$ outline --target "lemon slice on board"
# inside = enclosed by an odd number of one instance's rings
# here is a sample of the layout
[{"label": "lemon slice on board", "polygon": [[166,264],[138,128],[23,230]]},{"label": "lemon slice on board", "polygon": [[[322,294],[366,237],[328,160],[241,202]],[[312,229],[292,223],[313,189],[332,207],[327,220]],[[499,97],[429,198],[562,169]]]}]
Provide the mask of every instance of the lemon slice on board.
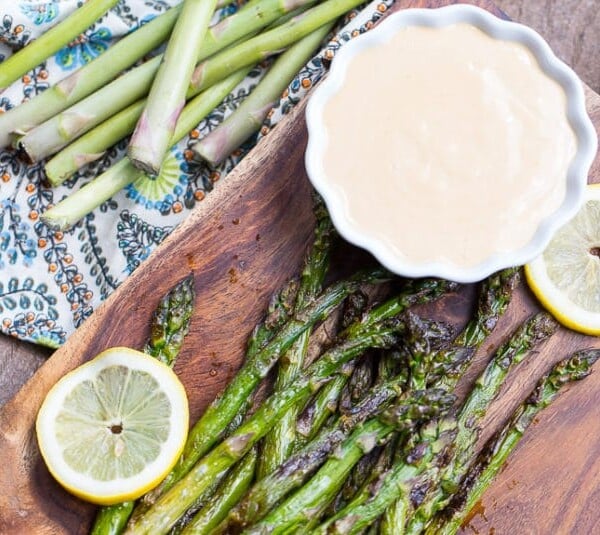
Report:
[{"label": "lemon slice on board", "polygon": [[545,308],[549,311],[564,325],[574,330],[591,335],[600,335],[600,184],[587,186],[585,203],[575,217],[555,233],[549,245],[542,254],[525,267],[525,273],[529,286]]},{"label": "lemon slice on board", "polygon": [[174,465],[181,453],[187,436],[189,418],[188,403],[184,387],[170,368],[146,354],[124,347],[107,349],[97,357],[66,375],[49,391],[38,413],[36,427],[38,442],[43,459],[54,478],[70,492],[87,501],[107,505],[137,498],[160,483]]}]

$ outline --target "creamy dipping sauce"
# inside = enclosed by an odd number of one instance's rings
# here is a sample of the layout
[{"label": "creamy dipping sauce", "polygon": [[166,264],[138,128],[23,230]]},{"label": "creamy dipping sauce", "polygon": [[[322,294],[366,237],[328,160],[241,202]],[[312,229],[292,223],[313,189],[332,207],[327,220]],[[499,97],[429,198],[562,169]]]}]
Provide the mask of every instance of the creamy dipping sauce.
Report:
[{"label": "creamy dipping sauce", "polygon": [[409,27],[398,31],[390,41],[362,51],[350,61],[342,88],[329,99],[323,115],[328,138],[323,163],[326,181],[344,196],[348,215],[356,227],[380,240],[398,254],[414,262],[442,261],[465,267],[477,265],[494,253],[518,249],[528,243],[542,220],[556,210],[565,199],[565,176],[576,149],[576,139],[566,115],[566,96],[560,85],[542,72],[534,56],[520,43],[493,39],[470,24],[457,24],[441,28]]}]

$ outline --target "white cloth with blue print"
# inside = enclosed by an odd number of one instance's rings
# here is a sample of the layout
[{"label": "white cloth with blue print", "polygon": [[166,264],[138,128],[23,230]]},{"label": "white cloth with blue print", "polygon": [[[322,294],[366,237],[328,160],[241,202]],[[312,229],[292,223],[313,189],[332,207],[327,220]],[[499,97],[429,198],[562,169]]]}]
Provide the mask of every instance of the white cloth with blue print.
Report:
[{"label": "white cloth with blue print", "polygon": [[[21,339],[55,347],[60,345],[93,311],[150,253],[171,231],[212,189],[217,179],[222,180],[255,143],[254,138],[216,169],[187,161],[184,154],[194,141],[187,137],[170,151],[159,178],[145,178],[133,183],[65,233],[52,232],[39,220],[39,215],[121,158],[125,152],[126,140],[120,143],[60,187],[52,188],[46,183],[42,164],[29,165],[12,149],[0,149],[0,330]],[[174,0],[122,0],[76,40],[0,94],[0,110],[6,110],[39,93],[102,53],[117,39],[178,2]],[[0,61],[70,14],[83,2],[79,0],[0,0]],[[268,120],[267,126],[272,127],[305,92],[301,79],[309,78],[314,84],[325,72],[327,65],[322,50],[307,65],[291,84],[287,93]],[[260,78],[262,71],[255,68],[215,111],[198,125],[195,135],[200,137],[216,127],[250,91]],[[365,24],[378,18],[394,0],[382,0],[371,3],[339,30],[338,39],[325,47],[333,51],[350,39],[353,30],[365,31]],[[219,11],[214,20],[236,11],[234,3]]]}]

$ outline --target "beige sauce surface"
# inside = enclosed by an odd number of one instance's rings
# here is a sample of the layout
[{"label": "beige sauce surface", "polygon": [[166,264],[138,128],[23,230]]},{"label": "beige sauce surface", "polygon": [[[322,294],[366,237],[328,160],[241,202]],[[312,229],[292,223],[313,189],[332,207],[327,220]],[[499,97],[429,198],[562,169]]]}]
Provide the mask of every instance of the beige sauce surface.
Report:
[{"label": "beige sauce surface", "polygon": [[575,137],[566,117],[566,96],[561,87],[542,72],[532,54],[518,43],[492,39],[478,29],[463,23],[441,28],[410,27],[400,31],[388,43],[362,51],[352,60],[342,89],[329,100],[323,116],[328,136],[323,166],[329,182],[345,196],[348,213],[355,226],[382,240],[411,262],[443,260],[459,266],[475,266],[497,251],[514,250],[528,243],[541,220],[560,206],[565,194],[565,174],[575,153]]}]

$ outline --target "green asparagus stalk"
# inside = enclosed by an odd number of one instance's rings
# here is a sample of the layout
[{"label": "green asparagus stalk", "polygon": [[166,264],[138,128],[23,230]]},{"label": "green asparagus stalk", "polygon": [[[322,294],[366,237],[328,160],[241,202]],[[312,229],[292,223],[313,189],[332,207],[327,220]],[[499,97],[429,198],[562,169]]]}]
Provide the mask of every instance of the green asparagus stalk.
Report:
[{"label": "green asparagus stalk", "polygon": [[[140,99],[85,133],[54,155],[44,166],[46,175],[52,186],[58,186],[73,175],[78,169],[102,156],[107,149],[128,135],[132,133],[146,103],[146,99]],[[277,20],[274,24],[281,24],[285,22],[284,18],[293,16],[307,8],[303,7],[291,12]],[[244,5],[243,9],[247,9],[252,3]],[[0,124],[4,116],[0,115]],[[256,4],[262,0],[254,0]]]},{"label": "green asparagus stalk", "polygon": [[[410,296],[404,293],[389,300],[366,314],[362,321],[352,325],[343,333],[342,342],[330,349],[300,375],[284,390],[276,392],[264,402],[250,418],[232,435],[194,465],[195,460],[212,445],[216,431],[240,403],[240,393],[245,398],[259,379],[264,377],[278,356],[294,342],[286,328],[281,332],[277,343],[272,345],[278,348],[276,355],[264,350],[254,362],[246,363],[222,396],[213,403],[191,433],[193,437],[167,485],[173,487],[160,497],[140,519],[131,526],[131,531],[141,533],[163,533],[169,529],[194,501],[205,491],[210,480],[232,466],[261,438],[270,430],[284,413],[295,404],[304,403],[310,395],[327,382],[339,368],[371,347],[389,347],[397,341],[397,333],[402,330],[402,322],[395,317],[409,305],[430,301],[438,297],[454,285],[442,280],[423,280],[414,282]],[[310,326],[310,318],[302,313],[297,320],[287,324],[299,334]],[[173,485],[181,474],[187,474]],[[316,307],[317,299],[308,309]]]},{"label": "green asparagus stalk", "polygon": [[[55,205],[44,213],[41,218],[50,228],[64,230],[69,228],[103,202],[107,200],[123,188],[144,175],[141,171],[134,167],[126,157],[83,187]],[[174,143],[180,140],[219,104],[245,77],[247,73],[247,68],[232,74],[221,82],[208,89],[189,102],[183,111],[172,141]]]},{"label": "green asparagus stalk", "polygon": [[324,25],[335,20],[349,10],[360,4],[362,0],[328,0],[312,8],[284,24],[230,48],[199,64],[194,71],[188,92],[188,96],[193,95],[219,80],[233,69],[240,68],[245,65],[252,64],[281,51]]},{"label": "green asparagus stalk", "polygon": [[[398,463],[392,468],[382,484],[387,492],[380,491],[377,496],[362,496],[351,503],[334,519],[327,525],[335,525],[339,533],[356,533],[368,526],[385,511],[388,506],[396,500],[408,496],[415,481],[426,483],[431,490],[424,502],[419,505],[412,516],[407,529],[407,533],[420,533],[425,525],[440,508],[447,494],[441,488],[449,488],[445,485],[464,475],[464,470],[479,435],[479,426],[488,407],[498,393],[508,372],[528,355],[532,353],[534,348],[553,334],[557,328],[557,324],[548,313],[540,313],[532,318],[515,332],[508,342],[501,346],[477,381],[474,387],[454,421],[455,433],[452,442],[453,459],[448,466],[440,466],[440,461],[445,461],[449,453],[445,452],[440,459],[432,459],[428,464],[421,464],[416,474],[411,468],[409,459],[406,463]],[[419,442],[415,449],[422,447]]]},{"label": "green asparagus stalk", "polygon": [[[479,433],[479,426],[488,407],[497,395],[509,370],[524,359],[539,344],[551,336],[557,330],[557,324],[547,313],[541,313],[532,318],[515,332],[509,341],[500,348],[477,381],[456,419],[456,436],[452,442],[453,459],[448,466],[439,467],[439,462],[428,467],[420,474],[420,478],[427,483],[432,490],[414,512],[407,528],[407,533],[420,533],[434,513],[438,511],[446,495],[442,488],[449,488],[445,485],[449,480],[461,477],[472,453]],[[340,514],[341,523],[349,526],[347,533],[354,533],[368,525],[383,512],[389,503],[378,497],[376,504],[353,504]],[[404,477],[402,471],[403,463],[398,463],[399,468],[392,470],[388,477],[392,479],[389,484],[399,489],[407,488],[408,480],[397,479]],[[399,492],[397,496],[408,495],[408,492]]]},{"label": "green asparagus stalk", "polygon": [[194,153],[212,165],[217,165],[254,133],[259,130],[269,111],[276,103],[285,89],[297,73],[308,60],[331,29],[334,22],[330,22],[303,38],[292,46],[278,58],[266,75],[249,96],[224,122],[197,143],[193,148]]},{"label": "green asparagus stalk", "polygon": [[[320,432],[319,435],[277,468],[273,473],[257,482],[229,516],[227,523],[223,527],[223,532],[234,531],[247,527],[260,519],[291,491],[301,486],[338,447],[349,435],[352,431],[368,419],[379,414],[383,408],[401,395],[402,387],[406,381],[406,373],[400,373],[375,385],[356,406]],[[422,396],[407,396],[393,402],[399,406],[393,426],[398,429],[411,429],[418,423],[421,416],[437,417],[441,411],[446,410],[448,399],[433,394],[434,398],[428,398],[426,393]],[[423,405],[429,404],[429,410]],[[443,402],[434,407],[438,401]]]},{"label": "green asparagus stalk", "polygon": [[[169,291],[159,302],[152,318],[150,336],[144,347],[144,352],[172,367],[180,351],[185,337],[189,330],[189,326],[194,307],[194,280],[191,276],[186,278]],[[100,508],[91,531],[91,535],[117,535],[122,532],[134,507],[134,502],[130,501]]]},{"label": "green asparagus stalk", "polygon": [[183,0],[183,6],[167,45],[167,47],[156,75],[154,79],[145,105],[128,146],[128,157],[135,166],[145,172],[152,175],[158,174],[174,133],[177,121],[186,101],[185,97],[187,88],[216,4],[216,0]]},{"label": "green asparagus stalk", "polygon": [[577,352],[571,357],[556,364],[547,375],[541,378],[533,392],[513,414],[506,425],[488,441],[467,473],[459,491],[453,498],[446,510],[441,513],[427,529],[428,535],[454,535],[461,526],[474,506],[501,470],[509,456],[521,439],[526,430],[538,414],[555,399],[566,384],[583,379],[591,373],[591,366],[600,358],[600,350],[589,349]]},{"label": "green asparagus stalk", "polygon": [[[314,438],[330,416],[336,412],[340,395],[353,369],[354,362],[344,366],[339,374],[317,392],[312,400],[297,418],[296,424],[294,449],[298,450],[302,446]],[[366,308],[368,300],[367,296],[359,292],[350,295],[344,305],[341,324],[343,329],[347,328],[359,318]]]},{"label": "green asparagus stalk", "polygon": [[375,419],[367,422],[354,431],[338,448],[335,456],[329,458],[314,476],[302,487],[295,493],[272,511],[262,520],[245,531],[245,535],[255,535],[266,533],[274,535],[295,532],[309,532],[313,521],[319,518],[329,504],[335,497],[351,470],[362,457],[367,454],[387,436],[392,432],[393,426],[385,424]]},{"label": "green asparagus stalk", "polygon": [[[456,421],[452,418],[443,418],[434,420],[424,425],[419,431],[416,442],[410,450],[405,463],[398,463],[365,488],[353,499],[351,503],[336,515],[328,519],[312,532],[316,535],[333,534],[352,534],[359,533],[378,519],[388,505],[392,503],[401,495],[410,494],[412,488],[422,482],[423,474],[436,469],[436,459],[449,447],[456,433]],[[397,526],[398,531],[403,529]]]},{"label": "green asparagus stalk", "polygon": [[[33,162],[42,159],[56,152],[73,140],[114,115],[124,108],[147,95],[161,62],[163,56],[159,55],[122,75],[113,81],[114,76],[105,78],[90,90],[93,80],[102,78],[101,72],[93,72],[94,77],[85,84],[87,98],[70,98],[65,106],[64,99],[54,102],[43,102],[48,108],[50,104],[59,108],[54,110],[44,122],[35,122],[40,105],[27,116],[27,125],[36,124],[35,128],[29,129],[20,142]],[[202,44],[197,61],[205,59],[235,42],[260,30],[296,8],[312,4],[317,0],[256,0],[247,7],[210,28]],[[11,128],[7,132],[24,130],[22,126],[13,121],[5,124]],[[223,79],[238,69],[228,69],[218,80]],[[197,95],[198,90],[187,95],[188,100]],[[59,94],[65,92],[68,87],[57,90]],[[247,62],[244,67],[258,63]],[[79,78],[72,82],[79,84]],[[47,91],[35,99],[41,98]],[[212,84],[203,86],[209,88]],[[100,57],[108,55],[110,51]]]},{"label": "green asparagus stalk", "polygon": [[102,156],[107,149],[132,132],[145,104],[145,99],[141,99],[122,110],[115,115],[89,131],[74,141],[52,157],[44,166],[45,173],[51,185],[56,187],[72,176],[78,170],[85,165],[96,160]]},{"label": "green asparagus stalk", "polygon": [[[222,394],[213,401],[189,433],[184,451],[176,466],[157,489],[144,498],[145,505],[149,505],[159,496],[169,489],[192,469],[197,460],[208,451],[216,443],[221,432],[261,381],[265,377],[281,355],[285,353],[302,333],[311,328],[314,324],[328,316],[349,294],[357,290],[362,284],[383,282],[390,275],[378,269],[361,273],[350,280],[341,281],[327,288],[321,295],[293,317],[267,345],[246,361]],[[272,427],[277,421],[269,421]]]},{"label": "green asparagus stalk", "polygon": [[276,421],[294,404],[303,402],[344,363],[371,346],[388,346],[397,342],[396,332],[402,328],[398,322],[386,323],[375,326],[363,331],[363,336],[350,340],[332,349],[307,369],[306,373],[298,376],[294,382],[285,390],[273,393],[237,431],[195,464],[191,470],[165,493],[147,510],[145,514],[130,526],[130,533],[148,533],[159,534],[166,533],[186,510],[205,492],[211,480],[229,469],[270,430]]},{"label": "green asparagus stalk", "polygon": [[[450,369],[446,366],[448,359],[446,355],[440,355],[430,352],[430,347],[423,346],[416,348],[421,352],[420,356],[413,355],[411,359],[411,378],[412,388],[421,389],[435,382],[440,386],[444,385],[449,391],[453,390],[469,364],[473,355],[487,337],[493,330],[502,314],[506,311],[518,279],[519,268],[509,268],[496,273],[487,278],[481,286],[479,296],[476,315],[454,341],[454,346],[459,352],[461,345],[467,352],[460,358],[449,360],[457,365]],[[395,503],[389,506],[385,512],[380,529],[383,535],[395,535],[398,526],[403,526],[408,512],[411,508],[410,496],[405,494],[400,497]],[[438,359],[446,368],[445,373],[434,372]],[[424,328],[415,322],[413,329],[416,335]],[[400,450],[397,455],[401,456]]]},{"label": "green asparagus stalk", "polygon": [[[316,297],[320,290],[328,268],[332,236],[334,231],[327,211],[322,201],[317,198],[315,212],[317,219],[313,244],[305,260],[295,307],[297,313]],[[263,477],[269,473],[289,456],[295,443],[295,426],[299,408],[294,406],[264,438],[257,473],[258,477]],[[274,387],[275,391],[285,388],[288,383],[293,380],[303,367],[311,332],[307,329],[296,341],[288,351],[279,361],[278,373]]]},{"label": "green asparagus stalk", "polygon": [[42,93],[0,115],[0,148],[9,145],[11,141],[10,133],[18,133],[22,134],[87,96],[108,83],[120,73],[166,40],[177,18],[180,9],[177,5],[119,40],[105,52],[93,60]]},{"label": "green asparagus stalk", "polygon": [[65,46],[90,26],[105,13],[117,4],[119,0],[89,0],[77,9],[64,20],[60,22],[36,39],[27,44],[24,48],[15,53],[0,64],[0,93],[20,77]]},{"label": "green asparagus stalk", "polygon": [[211,535],[213,531],[226,516],[230,509],[238,502],[250,485],[254,476],[255,468],[257,460],[257,451],[255,447],[247,454],[225,479],[213,495],[181,533],[184,535]]}]

